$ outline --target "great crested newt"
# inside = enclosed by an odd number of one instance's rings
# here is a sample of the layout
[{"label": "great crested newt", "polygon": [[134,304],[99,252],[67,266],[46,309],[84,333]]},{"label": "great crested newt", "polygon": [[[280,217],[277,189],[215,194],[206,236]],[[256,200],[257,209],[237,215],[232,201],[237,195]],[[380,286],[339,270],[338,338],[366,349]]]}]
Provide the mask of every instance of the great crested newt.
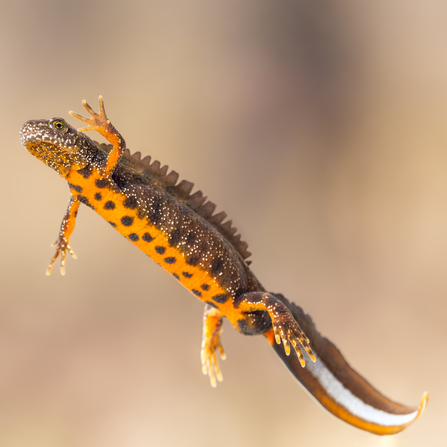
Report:
[{"label": "great crested newt", "polygon": [[[67,252],[76,257],[68,241],[74,229],[77,213],[81,203],[93,209],[120,233],[161,266],[205,304],[201,356],[203,374],[208,374],[213,388],[222,377],[217,360],[217,351],[225,359],[221,341],[222,323],[225,316],[235,329],[245,335],[263,335],[298,381],[324,408],[337,417],[356,427],[380,435],[397,433],[412,424],[422,412],[428,400],[428,394],[424,392],[419,407],[405,406],[392,401],[377,391],[347,363],[338,349],[327,339],[320,335],[311,319],[302,309],[279,294],[266,292],[249,267],[247,244],[241,240],[224,212],[215,213],[215,205],[206,199],[200,191],[192,193],[193,184],[184,180],[178,182],[178,174],[148,157],[142,159],[139,151],[132,155],[126,148],[125,140],[107,118],[102,96],[99,100],[100,110],[98,114],[83,100],[83,104],[90,117],[84,117],[74,112],[69,113],[85,123],[87,127],[77,130],[60,118],[27,121],[20,129],[20,140],[30,153],[58,172],[69,183],[70,199],[55,245],[56,250],[47,271],[48,275],[59,256],[61,261],[61,273],[64,274]],[[97,131],[112,145],[96,143],[82,132]]]}]

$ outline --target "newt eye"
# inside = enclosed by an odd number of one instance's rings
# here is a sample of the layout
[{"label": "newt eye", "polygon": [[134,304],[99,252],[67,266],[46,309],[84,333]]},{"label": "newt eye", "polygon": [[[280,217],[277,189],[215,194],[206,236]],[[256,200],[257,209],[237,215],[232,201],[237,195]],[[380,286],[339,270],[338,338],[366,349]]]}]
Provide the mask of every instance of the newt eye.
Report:
[{"label": "newt eye", "polygon": [[67,126],[65,122],[61,120],[55,120],[50,123],[53,128],[59,131],[63,131],[66,130]]}]

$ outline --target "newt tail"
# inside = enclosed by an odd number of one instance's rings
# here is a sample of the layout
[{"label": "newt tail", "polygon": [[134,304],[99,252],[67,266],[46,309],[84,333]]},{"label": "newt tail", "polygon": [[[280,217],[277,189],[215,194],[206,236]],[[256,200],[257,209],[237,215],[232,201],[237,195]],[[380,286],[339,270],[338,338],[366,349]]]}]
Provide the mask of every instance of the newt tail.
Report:
[{"label": "newt tail", "polygon": [[265,334],[271,345],[293,375],[299,382],[324,408],[335,416],[356,427],[380,435],[388,435],[398,433],[410,425],[420,416],[428,402],[428,393],[423,393],[419,407],[409,407],[393,402],[383,395],[373,387],[348,364],[336,346],[318,332],[310,316],[305,314],[301,308],[286,299],[281,295],[276,294],[277,298],[285,303],[300,326],[309,337],[316,357],[316,363],[306,362],[306,368],[301,367],[296,356],[286,356],[274,341],[271,333]]},{"label": "newt tail", "polygon": [[[100,110],[98,114],[83,100],[89,118],[70,111],[72,116],[84,122],[86,127],[76,130],[61,118],[28,121],[20,129],[20,140],[30,153],[58,172],[68,182],[70,198],[55,245],[56,251],[47,270],[48,275],[59,257],[64,275],[67,253],[76,257],[68,241],[74,229],[79,207],[83,204],[94,210],[128,240],[154,260],[205,304],[201,356],[203,373],[208,375],[212,386],[223,380],[217,359],[217,352],[225,359],[221,338],[223,318],[227,318],[236,330],[245,335],[264,335],[292,373],[309,393],[328,411],[351,425],[376,434],[392,434],[403,430],[418,418],[429,399],[425,392],[419,407],[408,407],[393,402],[381,394],[352,369],[335,346],[319,334],[310,318],[297,306],[280,295],[267,292],[249,267],[247,244],[243,242],[224,212],[214,214],[215,206],[199,191],[192,194],[193,184],[184,180],[178,182],[178,174],[148,157],[142,159],[139,151],[132,155],[126,147],[125,140],[106,116],[103,99],[99,97]],[[109,141],[110,145],[96,143],[82,132],[96,130]]]}]

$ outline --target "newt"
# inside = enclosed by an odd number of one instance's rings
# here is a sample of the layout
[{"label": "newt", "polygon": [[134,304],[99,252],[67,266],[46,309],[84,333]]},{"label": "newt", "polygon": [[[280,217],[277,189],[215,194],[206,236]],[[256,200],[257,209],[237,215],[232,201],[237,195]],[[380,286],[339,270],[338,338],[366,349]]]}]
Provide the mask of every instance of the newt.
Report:
[{"label": "newt", "polygon": [[[59,257],[61,273],[65,274],[66,254],[76,257],[68,241],[74,229],[79,206],[83,204],[95,211],[127,239],[159,264],[194,295],[205,303],[201,352],[202,372],[208,376],[213,387],[223,379],[216,354],[225,359],[221,338],[223,319],[227,318],[235,329],[245,335],[263,335],[301,385],[328,411],[342,420],[358,428],[380,435],[399,433],[419,417],[428,402],[428,394],[424,392],[419,407],[406,406],[393,402],[374,388],[348,364],[338,349],[318,332],[312,320],[302,309],[279,294],[266,291],[250,269],[248,246],[236,232],[225,212],[214,213],[216,206],[199,191],[192,194],[193,184],[184,180],[177,182],[180,175],[148,157],[141,159],[141,152],[129,153],[124,139],[106,116],[103,99],[100,95],[98,114],[83,100],[89,118],[70,111],[72,116],[84,122],[87,126],[77,130],[61,118],[26,121],[20,129],[21,142],[31,154],[59,173],[68,182],[70,198],[55,245],[56,249],[47,271],[48,275]],[[99,144],[88,137],[84,131],[98,131],[110,144]]]}]

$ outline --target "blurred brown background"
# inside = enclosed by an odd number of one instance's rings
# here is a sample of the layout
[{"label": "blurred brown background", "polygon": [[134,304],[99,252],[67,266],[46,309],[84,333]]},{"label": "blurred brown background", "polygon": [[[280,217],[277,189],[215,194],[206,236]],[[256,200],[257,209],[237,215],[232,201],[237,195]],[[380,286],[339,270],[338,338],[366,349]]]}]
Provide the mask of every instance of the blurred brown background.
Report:
[{"label": "blurred brown background", "polygon": [[[0,445],[5,446],[334,446],[445,446],[446,401],[447,187],[447,5],[445,1],[271,1],[265,0],[189,1],[65,2],[20,0],[0,7],[0,126],[3,149],[1,183],[0,416]],[[345,425],[322,411],[295,383],[262,337],[243,337],[226,324],[223,341],[229,359],[222,365],[225,379],[214,391],[201,373],[199,354],[203,305],[90,210],[82,207],[71,243],[79,260],[69,259],[65,278],[55,269],[50,278],[44,275],[69,195],[65,182],[22,148],[18,138],[19,125],[31,118],[67,117],[68,110],[82,111],[82,98],[96,107],[98,94],[104,95],[109,116],[125,137],[129,147],[159,159],[196,184],[232,218],[253,252],[253,269],[267,289],[283,293],[312,315],[320,331],[336,343],[353,366],[389,397],[407,404],[417,404],[424,389],[432,396],[425,414],[414,426],[396,437],[378,438]]]}]

